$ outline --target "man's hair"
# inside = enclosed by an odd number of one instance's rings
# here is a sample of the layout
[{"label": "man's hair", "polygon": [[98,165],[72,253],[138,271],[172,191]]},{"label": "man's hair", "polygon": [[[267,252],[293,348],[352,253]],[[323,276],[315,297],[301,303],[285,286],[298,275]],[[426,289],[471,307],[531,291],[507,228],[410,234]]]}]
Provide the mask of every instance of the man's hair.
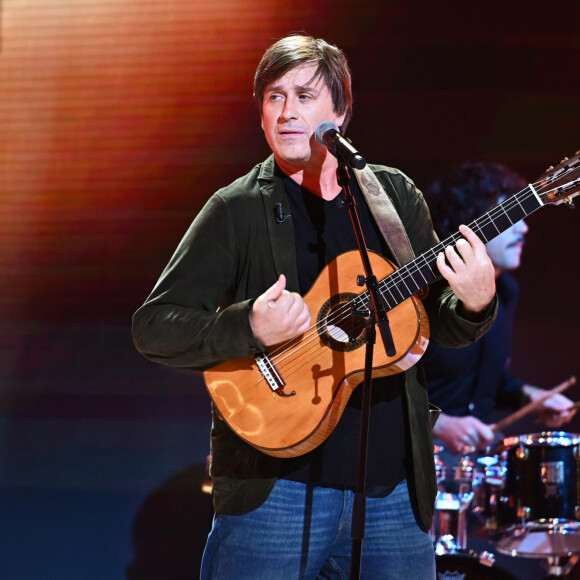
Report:
[{"label": "man's hair", "polygon": [[464,162],[454,167],[440,178],[433,182],[425,191],[425,196],[427,200],[435,229],[442,240],[455,233],[461,224],[469,224],[475,219],[481,216],[504,199],[523,189],[527,183],[523,177],[513,170],[495,162]]},{"label": "man's hair", "polygon": [[316,63],[317,67],[314,78],[322,77],[331,94],[334,112],[339,115],[346,114],[341,129],[343,133],[352,117],[352,107],[351,74],[346,58],[340,49],[322,39],[318,39],[304,34],[293,34],[278,41],[268,48],[264,54],[255,73],[254,82],[254,98],[260,111],[262,111],[263,100],[266,87],[271,83],[279,79],[292,69],[305,64]]}]

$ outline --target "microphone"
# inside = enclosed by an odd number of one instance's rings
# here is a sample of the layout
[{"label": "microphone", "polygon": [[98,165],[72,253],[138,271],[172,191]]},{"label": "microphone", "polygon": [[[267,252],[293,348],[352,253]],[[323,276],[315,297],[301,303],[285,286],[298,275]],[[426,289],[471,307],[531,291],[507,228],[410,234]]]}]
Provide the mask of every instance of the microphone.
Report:
[{"label": "microphone", "polygon": [[283,223],[292,216],[290,215],[285,215],[284,207],[282,203],[276,203],[274,207],[275,220],[278,224],[282,224]]},{"label": "microphone", "polygon": [[338,126],[331,122],[327,121],[322,123],[315,129],[315,139],[318,144],[327,147],[328,151],[340,161],[348,165],[357,169],[361,169],[366,166],[366,162],[362,155],[357,151],[347,139],[340,134]]}]

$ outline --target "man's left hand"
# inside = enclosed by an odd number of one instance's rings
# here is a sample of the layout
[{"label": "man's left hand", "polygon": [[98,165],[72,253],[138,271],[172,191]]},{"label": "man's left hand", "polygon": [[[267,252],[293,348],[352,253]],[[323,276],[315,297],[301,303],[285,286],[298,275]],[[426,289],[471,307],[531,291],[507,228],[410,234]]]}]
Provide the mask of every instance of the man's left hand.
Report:
[{"label": "man's left hand", "polygon": [[462,303],[462,314],[467,317],[476,316],[487,308],[493,299],[495,292],[495,270],[486,250],[485,245],[469,227],[461,225],[458,230],[464,237],[457,242],[455,246],[449,246],[437,256],[437,266],[441,274],[448,282],[453,291]]}]

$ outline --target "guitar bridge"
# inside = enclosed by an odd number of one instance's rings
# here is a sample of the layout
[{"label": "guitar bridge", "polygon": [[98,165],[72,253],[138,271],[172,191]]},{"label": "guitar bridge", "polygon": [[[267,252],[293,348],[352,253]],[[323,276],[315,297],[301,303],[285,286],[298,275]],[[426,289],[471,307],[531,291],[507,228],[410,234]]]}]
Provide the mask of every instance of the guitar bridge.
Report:
[{"label": "guitar bridge", "polygon": [[297,393],[293,391],[289,394],[284,392],[285,383],[281,376],[267,354],[263,353],[255,355],[255,361],[262,375],[274,393],[275,393],[282,397],[288,397],[293,396]]}]

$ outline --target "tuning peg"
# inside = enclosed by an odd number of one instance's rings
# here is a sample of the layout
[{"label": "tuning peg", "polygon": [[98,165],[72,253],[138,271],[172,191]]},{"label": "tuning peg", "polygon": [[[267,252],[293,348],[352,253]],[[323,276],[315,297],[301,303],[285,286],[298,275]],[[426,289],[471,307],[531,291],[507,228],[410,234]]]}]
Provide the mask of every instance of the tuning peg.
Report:
[{"label": "tuning peg", "polygon": [[547,173],[551,172],[554,168],[552,165],[550,166],[546,169],[545,173]]},{"label": "tuning peg", "polygon": [[575,204],[572,200],[572,198],[568,198],[565,203],[565,206],[569,208],[570,209],[575,209]]},{"label": "tuning peg", "polygon": [[565,157],[561,160],[560,165],[561,165],[565,164],[569,159],[566,157]]}]

